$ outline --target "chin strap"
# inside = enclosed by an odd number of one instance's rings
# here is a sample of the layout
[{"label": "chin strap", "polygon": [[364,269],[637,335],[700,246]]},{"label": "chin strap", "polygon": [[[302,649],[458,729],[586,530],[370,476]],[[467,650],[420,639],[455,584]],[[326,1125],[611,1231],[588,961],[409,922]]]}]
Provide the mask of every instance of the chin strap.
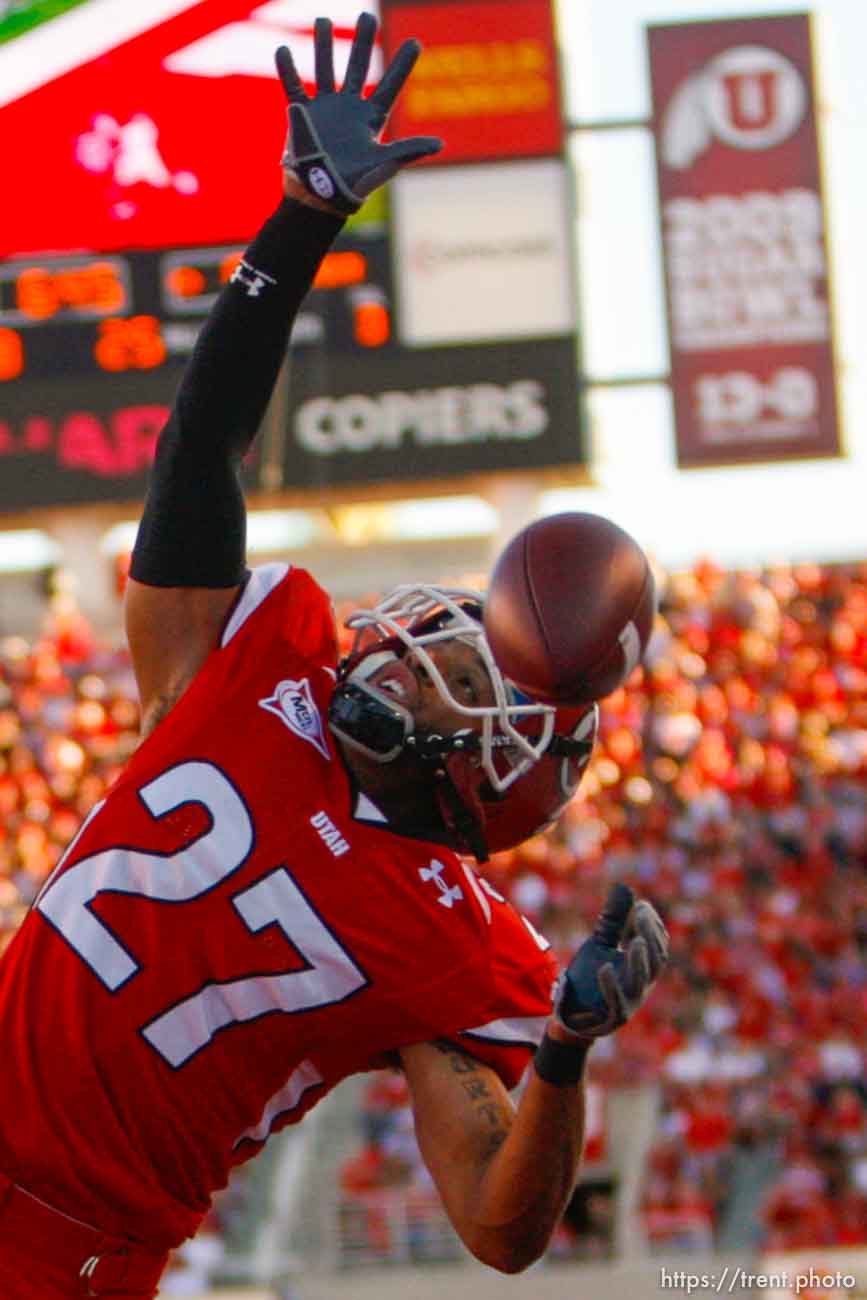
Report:
[{"label": "chin strap", "polygon": [[[482,740],[478,734],[468,731],[462,731],[450,736],[442,736],[436,733],[414,733],[407,737],[405,744],[423,761],[442,760],[456,753],[474,753],[482,749]],[[544,756],[550,755],[555,757],[578,758],[589,756],[593,749],[593,743],[589,740],[554,734],[544,752]],[[492,748],[508,748],[513,742],[506,736],[494,736],[491,741]]]},{"label": "chin strap", "polygon": [[[466,761],[466,756],[480,750],[481,738],[475,733],[464,730],[447,737],[434,733],[414,733],[407,737],[406,748],[433,769],[438,806],[447,830],[482,864],[490,859],[484,833],[485,823],[484,802],[496,799],[483,771]],[[593,749],[592,742],[555,734],[545,752],[554,756],[573,759],[587,757]],[[494,737],[493,743],[506,747],[509,743],[507,737]]]},{"label": "chin strap", "polygon": [[480,864],[487,862],[489,855],[484,836],[485,819],[481,791],[487,780],[483,771],[464,761],[464,755],[479,748],[479,738],[471,732],[467,731],[445,737],[435,733],[414,733],[407,738],[407,749],[414,754],[427,766],[433,769],[437,804],[445,826],[458,843],[472,854]]},{"label": "chin strap", "polygon": [[556,757],[577,758],[589,757],[594,747],[593,742],[589,740],[554,734],[544,753]]},{"label": "chin strap", "polygon": [[436,797],[440,811],[447,828],[460,844],[466,847],[480,865],[488,861],[489,855],[484,833],[485,819],[479,789],[484,779],[483,774],[479,773],[480,781],[474,782],[471,776],[472,770],[464,763],[456,763],[454,755],[445,760],[445,765],[437,771]]}]

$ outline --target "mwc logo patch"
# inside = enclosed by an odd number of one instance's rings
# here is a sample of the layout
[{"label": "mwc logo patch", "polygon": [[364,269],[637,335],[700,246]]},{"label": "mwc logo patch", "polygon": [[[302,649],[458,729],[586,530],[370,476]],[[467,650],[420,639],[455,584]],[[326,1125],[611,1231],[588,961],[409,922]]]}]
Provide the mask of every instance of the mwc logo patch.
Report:
[{"label": "mwc logo patch", "polygon": [[279,682],[271,696],[259,701],[260,707],[276,715],[293,734],[309,742],[330,762],[331,758],[324,732],[321,715],[314,699],[308,678],[298,680],[286,679]]},{"label": "mwc logo patch", "polygon": [[[7,174],[25,178],[2,222],[0,257],[91,248],[107,252],[204,244],[232,244],[249,239],[276,202],[286,127],[284,99],[274,67],[274,52],[281,43],[290,47],[301,77],[311,90],[314,77],[313,29],[316,16],[326,11],[334,21],[336,73],[343,75],[360,6],[357,0],[336,0],[324,7],[318,0],[190,0],[153,0],[153,7],[122,4],[112,7],[105,27],[86,21],[89,5],[64,17],[63,39],[53,23],[27,34],[27,59],[18,56],[22,41],[9,43],[17,59],[0,46],[0,128]],[[369,76],[373,83],[382,75],[382,55],[376,49]],[[50,151],[34,158],[33,140],[49,141]],[[157,15],[144,31],[145,12]],[[64,195],[61,214],[56,195]]]}]

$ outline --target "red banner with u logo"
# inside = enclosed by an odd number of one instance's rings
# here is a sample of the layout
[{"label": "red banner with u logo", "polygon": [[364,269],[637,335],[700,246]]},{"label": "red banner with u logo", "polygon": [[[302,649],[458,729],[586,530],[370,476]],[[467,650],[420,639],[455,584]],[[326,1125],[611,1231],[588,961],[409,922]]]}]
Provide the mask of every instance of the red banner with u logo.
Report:
[{"label": "red banner with u logo", "polygon": [[682,467],[840,454],[825,220],[815,115],[811,26],[807,14],[655,26],[648,31],[678,459]]}]

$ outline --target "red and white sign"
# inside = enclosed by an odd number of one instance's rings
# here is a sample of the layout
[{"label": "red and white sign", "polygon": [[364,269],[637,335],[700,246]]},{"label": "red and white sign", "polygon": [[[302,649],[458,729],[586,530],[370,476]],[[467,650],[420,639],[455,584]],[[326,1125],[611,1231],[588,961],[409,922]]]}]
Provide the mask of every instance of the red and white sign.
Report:
[{"label": "red and white sign", "polygon": [[442,152],[426,160],[425,165],[558,154],[563,146],[558,67],[551,0],[464,0],[460,3],[395,4],[384,13],[384,39],[389,55],[407,38],[418,37],[423,41],[423,52],[392,117],[392,130],[396,136],[435,135],[446,141]]},{"label": "red and white sign", "polygon": [[671,352],[671,369],[679,463],[686,466],[840,454],[824,215],[814,108],[810,27],[807,15],[784,16],[651,27],[648,31]]},{"label": "red and white sign", "polygon": [[[335,23],[335,65],[342,75],[360,5],[353,0],[331,0],[324,10],[319,0],[209,0],[159,4],[160,16],[144,32],[140,6],[121,0],[100,7],[100,22],[86,5],[0,49],[0,135],[4,175],[15,180],[14,194],[8,187],[0,223],[0,257],[48,251],[107,250],[246,241],[280,198],[280,161],[286,132],[285,98],[274,68],[274,51],[287,43],[306,82],[313,78],[313,21],[326,10]],[[382,62],[377,49],[370,73],[374,81],[381,75]],[[102,27],[103,16],[111,32],[108,49]]]}]

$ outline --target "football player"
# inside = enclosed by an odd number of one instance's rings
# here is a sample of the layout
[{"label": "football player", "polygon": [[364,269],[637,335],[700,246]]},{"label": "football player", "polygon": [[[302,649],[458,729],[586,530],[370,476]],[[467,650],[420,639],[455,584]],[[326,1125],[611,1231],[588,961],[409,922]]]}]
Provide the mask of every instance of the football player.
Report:
[{"label": "football player", "polygon": [[[667,957],[667,933],[651,905],[615,885],[595,931],[559,977],[547,943],[468,865],[550,823],[573,791],[591,747],[596,714],[552,709],[520,698],[503,679],[487,646],[474,593],[409,586],[349,620],[357,635],[351,655],[339,664],[330,601],[308,573],[282,563],[247,572],[244,560],[244,507],[237,471],[263,416],[299,305],[345,217],[400,167],[441,147],[433,138],[378,142],[387,115],[419,52],[415,41],[401,47],[371,97],[362,96],[377,24],[360,16],[342,89],[335,90],[330,23],[319,19],[315,31],[317,94],[308,100],[286,49],[277,54],[291,117],[281,203],[250,246],[203,330],[159,443],[125,600],[128,636],[141,699],[143,741],[107,797],[91,811],[0,963],[0,1290],[5,1300],[63,1300],[75,1296],[154,1296],[169,1251],[196,1231],[215,1191],[281,1127],[295,1122],[344,1077],[391,1062],[407,1074],[420,1146],[456,1230],[477,1258],[507,1273],[525,1268],[541,1255],[572,1193],[581,1154],[584,1062],[594,1040],[617,1029],[639,1004]],[[528,1079],[517,1108],[508,1095],[529,1065]]]}]

